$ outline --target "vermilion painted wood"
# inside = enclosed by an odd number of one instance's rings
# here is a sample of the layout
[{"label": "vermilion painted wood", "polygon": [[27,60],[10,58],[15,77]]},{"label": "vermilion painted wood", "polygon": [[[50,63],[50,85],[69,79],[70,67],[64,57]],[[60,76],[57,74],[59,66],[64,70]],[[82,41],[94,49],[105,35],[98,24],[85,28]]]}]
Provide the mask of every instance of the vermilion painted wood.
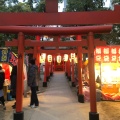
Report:
[{"label": "vermilion painted wood", "polygon": [[[9,13],[1,12],[0,15],[0,26],[21,25],[84,25],[107,24],[119,24],[120,22],[120,5],[115,5],[114,7],[114,11],[110,10],[102,11],[96,11],[78,12],[61,12],[55,13],[57,12],[51,13],[37,13],[33,12],[19,13]],[[46,9],[52,9],[53,7],[49,8]],[[51,3],[51,0],[47,0],[50,1]]]},{"label": "vermilion painted wood", "polygon": [[78,78],[79,90],[78,89],[79,95],[83,95],[83,91],[82,87],[83,89],[82,82],[82,55],[81,51],[82,47],[78,47],[78,53],[77,51],[78,55],[77,53],[78,61],[78,72],[79,70]]},{"label": "vermilion painted wood", "polygon": [[[82,82],[82,52],[81,52],[83,48],[80,46],[77,48],[77,50],[78,64],[78,66],[77,67],[79,72],[78,77],[78,84],[79,86],[78,91],[79,95],[83,95],[83,91],[82,87],[83,89]],[[82,43],[83,39],[82,41],[81,35],[77,35],[77,41],[81,41]],[[99,41],[99,40],[100,39],[96,40]],[[87,52],[88,52],[88,51],[87,50]]]},{"label": "vermilion painted wood", "polygon": [[27,35],[27,34],[30,35],[54,35],[54,36],[57,35],[57,36],[62,35],[73,35],[84,34],[88,34],[90,31],[94,33],[109,33],[111,31],[112,27],[112,25],[99,25],[95,26],[87,26],[71,27],[34,27],[18,26],[0,26],[0,33],[10,33],[19,34],[17,33],[22,32]]},{"label": "vermilion painted wood", "polygon": [[45,0],[45,5],[46,5],[45,9],[46,7],[45,12],[48,13],[54,13],[58,12],[58,0]]},{"label": "vermilion painted wood", "polygon": [[[56,55],[59,54],[69,54],[75,52],[73,53],[77,53],[77,50],[59,50],[56,49],[52,50],[41,50],[37,52],[42,53],[53,54],[51,55],[56,54]],[[26,54],[31,53],[32,55],[33,51],[32,49],[28,50],[25,50],[25,53],[28,53]],[[86,53],[87,51],[88,50],[84,50],[82,51]]]},{"label": "vermilion painted wood", "polygon": [[18,35],[18,64],[17,68],[18,66],[17,71],[17,85],[16,90],[17,88],[16,93],[17,93],[16,96],[16,112],[21,112],[22,111],[22,107],[23,99],[22,101],[23,97],[23,67],[24,53],[24,34],[20,32]]},{"label": "vermilion painted wood", "polygon": [[88,45],[89,43],[88,50],[88,58],[89,62],[88,66],[89,72],[89,78],[90,92],[90,112],[93,113],[97,113],[96,100],[96,89],[95,80],[95,76],[94,61],[94,35],[91,31],[88,35]]},{"label": "vermilion painted wood", "polygon": [[[48,47],[57,47],[55,46],[60,47],[66,47],[64,46],[69,47],[72,46],[70,47],[77,46],[88,46],[87,40],[79,41],[74,41],[60,42],[47,41],[41,42],[42,41],[29,40],[25,40],[25,44],[24,42],[25,46],[32,46],[37,47],[35,46],[43,47],[41,46]],[[18,46],[18,41],[16,40],[12,40],[14,41],[5,41],[5,46]],[[104,41],[100,41],[99,39],[95,39],[94,41],[94,45],[97,46],[102,46],[106,45],[106,42]],[[42,50],[42,49],[39,51],[46,51],[47,53],[47,50]],[[62,50],[61,51],[62,53]]]}]

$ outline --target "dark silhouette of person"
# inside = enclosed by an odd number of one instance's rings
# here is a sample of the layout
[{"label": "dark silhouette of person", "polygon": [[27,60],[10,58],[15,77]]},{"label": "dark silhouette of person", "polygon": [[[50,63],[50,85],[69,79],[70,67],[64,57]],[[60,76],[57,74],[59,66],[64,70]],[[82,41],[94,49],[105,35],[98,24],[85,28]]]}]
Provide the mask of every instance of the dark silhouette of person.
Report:
[{"label": "dark silhouette of person", "polygon": [[4,111],[5,109],[6,111],[5,101],[3,92],[3,88],[5,77],[5,73],[3,69],[2,70],[2,66],[0,66],[0,102],[2,103]]},{"label": "dark silhouette of person", "polygon": [[28,79],[27,83],[28,81],[28,86],[29,86],[31,90],[31,94],[30,105],[28,105],[32,108],[38,107],[39,105],[39,103],[36,91],[37,91],[36,88],[37,84],[36,80],[37,78],[37,74],[36,74],[38,70],[38,68],[35,64],[35,60],[33,58],[32,60],[30,60],[29,64],[28,75]]},{"label": "dark silhouette of person", "polygon": [[[11,73],[10,80],[11,78],[11,84],[10,93],[13,99],[14,98],[16,100],[16,90],[17,76],[17,66],[13,66]],[[15,101],[14,105],[11,106],[14,108],[16,108],[16,103]]]}]

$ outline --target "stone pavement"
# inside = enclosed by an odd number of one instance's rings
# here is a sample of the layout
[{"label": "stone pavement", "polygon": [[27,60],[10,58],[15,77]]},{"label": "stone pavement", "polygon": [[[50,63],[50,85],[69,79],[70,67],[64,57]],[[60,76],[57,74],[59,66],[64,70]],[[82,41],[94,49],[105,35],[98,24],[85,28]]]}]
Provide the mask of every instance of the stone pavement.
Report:
[{"label": "stone pavement", "polygon": [[[43,77],[42,75],[41,78],[41,86],[39,94],[38,92],[39,103],[39,107],[37,108],[32,108],[28,107],[28,106],[30,99],[29,95],[28,94],[26,98],[23,98],[23,106],[24,116],[24,120],[89,120],[89,112],[90,108],[89,107],[89,103],[79,103],[75,89],[76,88],[71,87],[64,73],[65,72],[55,72],[48,83],[48,87],[44,88],[42,87]],[[15,112],[12,108],[11,106],[13,105],[14,101],[7,101],[6,104],[7,110],[5,111],[3,111],[1,105],[0,108],[0,120],[13,120],[13,113]]]}]

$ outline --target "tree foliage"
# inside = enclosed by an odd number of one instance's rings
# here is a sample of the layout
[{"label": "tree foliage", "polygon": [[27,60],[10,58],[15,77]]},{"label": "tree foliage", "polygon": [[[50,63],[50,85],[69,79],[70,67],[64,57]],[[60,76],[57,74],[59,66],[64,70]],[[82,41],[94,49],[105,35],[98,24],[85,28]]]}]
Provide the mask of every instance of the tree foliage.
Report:
[{"label": "tree foliage", "polygon": [[66,11],[72,12],[71,11],[73,12],[84,11],[102,10],[107,8],[104,7],[104,3],[105,4],[103,0],[68,0],[68,5],[67,3]]},{"label": "tree foliage", "polygon": [[[31,11],[38,12],[45,12],[45,0],[23,0],[22,4],[21,2],[20,4],[19,0],[0,0],[0,12],[33,12]],[[109,10],[109,8],[105,8],[104,5],[105,4],[104,1],[106,0],[67,0],[67,4],[66,11],[69,12],[87,11],[96,11],[105,10]],[[107,41],[108,44],[120,44],[120,26],[119,24],[115,24],[110,34],[100,35],[95,35],[95,37],[98,37],[102,39]],[[4,46],[4,41],[7,40],[12,40],[12,38],[16,38],[17,36],[18,35],[4,34],[0,34],[0,45],[3,46]],[[120,3],[120,0],[113,0],[112,3],[113,5],[116,4]],[[25,37],[34,39],[34,37],[32,36],[27,36]],[[58,2],[63,2],[63,0],[58,0]]]},{"label": "tree foliage", "polygon": [[[67,11],[71,12],[72,10],[72,12],[85,11],[95,11],[106,10],[110,10],[110,8],[107,8],[103,5],[105,5],[104,0],[83,0],[85,1],[81,0],[68,0],[68,4],[66,10]],[[120,26],[119,24],[115,24],[114,26],[113,24],[113,27],[112,31],[108,34],[104,34],[100,35],[100,34],[95,35],[95,38],[99,38],[106,41],[108,43],[106,44],[113,45],[119,45],[120,43]],[[112,3],[112,5],[120,3],[120,0],[113,0]]]}]

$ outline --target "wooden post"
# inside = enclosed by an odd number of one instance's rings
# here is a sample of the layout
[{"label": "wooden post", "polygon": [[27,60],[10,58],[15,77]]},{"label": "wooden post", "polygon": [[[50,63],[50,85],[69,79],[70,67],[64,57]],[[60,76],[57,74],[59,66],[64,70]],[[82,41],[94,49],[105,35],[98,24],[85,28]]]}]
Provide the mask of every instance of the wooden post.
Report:
[{"label": "wooden post", "polygon": [[82,52],[82,47],[78,47],[78,82],[79,86],[78,91],[78,102],[83,103],[84,103],[84,97],[83,92],[82,79],[82,55],[81,50]]},{"label": "wooden post", "polygon": [[72,59],[71,63],[72,61],[72,87],[75,87],[75,83],[74,76],[74,59]]},{"label": "wooden post", "polygon": [[44,76],[43,87],[47,87],[47,79],[46,81],[47,75],[47,55],[46,53],[45,63],[45,67]]},{"label": "wooden post", "polygon": [[89,116],[90,120],[99,120],[99,114],[97,113],[96,100],[96,90],[95,81],[95,77],[94,62],[94,34],[91,32],[89,32],[88,37],[88,64],[89,74],[89,78],[90,92],[90,109]]},{"label": "wooden post", "polygon": [[70,56],[69,54],[67,66],[68,76],[69,81],[71,81],[71,65],[70,60]]},{"label": "wooden post", "polygon": [[[58,12],[58,0],[45,0],[46,2],[46,8],[45,12],[50,13],[54,13]],[[54,7],[53,8],[53,6],[54,6]]]},{"label": "wooden post", "polygon": [[16,97],[16,113],[14,113],[14,120],[23,120],[24,118],[23,119],[24,116],[22,110],[23,96],[23,67],[24,53],[24,34],[20,32],[18,35],[18,66],[17,71],[18,69],[17,74],[17,85],[16,89],[17,87],[16,94],[17,92]]},{"label": "wooden post", "polygon": [[[78,60],[78,67],[77,65],[78,69],[78,87],[79,85],[78,92],[78,102],[83,103],[84,103],[84,98],[83,91],[82,78],[82,47],[80,46],[77,48],[78,52],[77,51],[78,56],[77,54]],[[76,37],[78,41],[82,41],[81,35],[77,35]]]},{"label": "wooden post", "polygon": [[[36,79],[37,83],[36,90],[39,91],[40,83],[40,59],[39,61],[40,57],[40,53],[37,51],[40,51],[40,47],[37,47],[37,46],[33,48],[35,49],[33,55],[36,60],[37,61],[35,61],[38,68],[38,69],[37,73],[38,72],[37,76],[38,74],[37,79],[37,81]],[[36,37],[36,41],[40,41],[40,36],[38,35],[36,36],[34,37]]]}]

